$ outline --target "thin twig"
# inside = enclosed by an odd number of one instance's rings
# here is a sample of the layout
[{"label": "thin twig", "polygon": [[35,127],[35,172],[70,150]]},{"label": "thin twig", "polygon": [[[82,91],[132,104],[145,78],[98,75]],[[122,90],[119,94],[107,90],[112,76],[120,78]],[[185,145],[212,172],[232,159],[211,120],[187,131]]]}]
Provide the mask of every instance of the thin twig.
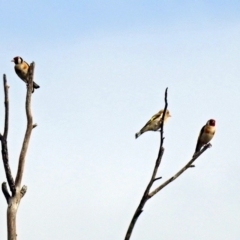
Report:
[{"label": "thin twig", "polygon": [[9,105],[8,90],[7,79],[5,73],[3,76],[4,91],[5,99],[4,103],[5,107],[5,117],[4,132],[3,136],[6,140],[7,139],[9,122]]},{"label": "thin twig", "polygon": [[165,93],[165,99],[164,97],[165,103],[165,107],[163,112],[162,121],[160,127],[160,148],[162,148],[164,140],[163,134],[164,130],[164,120],[168,105],[167,96],[168,92],[168,88],[166,88]]},{"label": "thin twig", "polygon": [[156,181],[162,179],[162,177],[158,177],[153,180]]},{"label": "thin twig", "polygon": [[170,183],[179,177],[183,172],[187,170],[187,169],[192,167],[192,163],[204,152],[210,147],[211,147],[211,146],[210,142],[209,144],[205,145],[199,153],[193,156],[191,160],[181,169],[174,175],[150,193],[149,192],[149,197],[152,197],[158,192]]},{"label": "thin twig", "polygon": [[31,134],[33,127],[33,122],[31,110],[31,99],[33,87],[33,81],[34,69],[35,65],[33,61],[31,64],[29,68],[27,82],[27,87],[26,102],[26,106],[27,126],[20,155],[16,179],[15,182],[16,186],[20,188],[23,174],[25,162],[25,159]]},{"label": "thin twig", "polygon": [[162,118],[162,122],[160,126],[160,145],[157,159],[156,160],[154,169],[150,180],[146,188],[139,204],[133,216],[131,221],[124,239],[127,240],[129,240],[131,236],[133,229],[140,215],[143,211],[143,208],[149,198],[149,192],[155,180],[160,179],[155,177],[157,176],[156,175],[161,162],[162,157],[164,152],[163,143],[164,139],[163,135],[164,119],[166,111],[168,106],[167,97],[167,92],[168,88],[166,88],[165,93],[165,107],[164,109]]}]

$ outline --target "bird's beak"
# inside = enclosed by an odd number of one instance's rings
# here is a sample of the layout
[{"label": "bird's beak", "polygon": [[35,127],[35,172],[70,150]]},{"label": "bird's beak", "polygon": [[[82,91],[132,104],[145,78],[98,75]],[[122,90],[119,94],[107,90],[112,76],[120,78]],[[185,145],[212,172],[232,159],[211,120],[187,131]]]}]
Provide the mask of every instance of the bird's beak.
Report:
[{"label": "bird's beak", "polygon": [[171,117],[171,115],[168,116]]},{"label": "bird's beak", "polygon": [[11,60],[11,62],[14,62],[14,60]]}]

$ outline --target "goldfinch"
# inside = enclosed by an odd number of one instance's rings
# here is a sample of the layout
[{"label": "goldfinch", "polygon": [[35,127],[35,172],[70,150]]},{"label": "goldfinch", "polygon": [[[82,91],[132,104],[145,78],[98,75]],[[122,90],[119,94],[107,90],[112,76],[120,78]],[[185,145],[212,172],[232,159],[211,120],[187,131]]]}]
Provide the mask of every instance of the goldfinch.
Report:
[{"label": "goldfinch", "polygon": [[213,137],[215,133],[216,127],[215,129],[216,121],[213,119],[209,119],[211,120],[208,120],[205,126],[203,126],[199,134],[195,151],[195,153],[199,152],[204,145],[210,142]]},{"label": "goldfinch", "polygon": [[[152,117],[139,132],[135,134],[135,138],[137,138],[142,134],[147,131],[156,131],[160,129],[160,126],[162,122],[162,116],[164,111],[163,109],[159,111],[159,112],[152,116]],[[166,112],[164,118],[164,124],[167,121],[168,117],[171,117],[169,110],[166,110]]]},{"label": "goldfinch", "polygon": [[[18,56],[13,58],[12,62],[16,63],[15,64],[14,68],[16,73],[20,79],[21,78],[26,84],[27,82],[27,80],[26,79],[29,67],[29,64],[22,59],[22,58]],[[40,86],[34,82],[33,83],[33,88],[35,89],[40,88]]]}]

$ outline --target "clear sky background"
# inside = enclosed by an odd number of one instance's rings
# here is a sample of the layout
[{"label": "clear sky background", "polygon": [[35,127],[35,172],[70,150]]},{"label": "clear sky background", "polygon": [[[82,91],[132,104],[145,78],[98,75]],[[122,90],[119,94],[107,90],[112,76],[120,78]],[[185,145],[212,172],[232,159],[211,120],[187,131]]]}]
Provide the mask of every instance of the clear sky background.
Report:
[{"label": "clear sky background", "polygon": [[[34,121],[39,125],[33,132],[27,156],[23,184],[28,185],[28,191],[22,200],[17,214],[17,231],[19,239],[98,240],[123,239],[130,221],[151,175],[159,147],[159,133],[147,132],[135,141],[134,135],[152,115],[164,106],[164,90],[169,87],[168,99],[171,116],[165,127],[165,151],[158,175],[163,177],[159,184],[180,169],[192,156],[200,128],[211,118],[216,119],[217,130],[212,143],[213,147],[205,152],[196,162],[196,167],[188,170],[180,177],[148,202],[134,229],[131,240],[215,240],[240,240],[240,163],[239,159],[240,119],[240,1],[145,1],[106,1],[50,1],[12,1],[0,0],[0,33],[0,74],[6,73],[10,87],[10,131],[8,140],[12,170],[15,176],[20,149],[26,126],[26,120],[24,107],[26,90],[24,83],[16,76],[10,59],[19,55],[28,62],[36,62],[35,81],[42,87],[33,94],[32,107]],[[3,194],[0,198],[0,225],[1,239],[6,239],[6,204]],[[1,105],[0,110],[0,125],[3,130],[4,117],[3,90],[0,90]],[[5,182],[5,173],[0,167],[0,180]]]}]

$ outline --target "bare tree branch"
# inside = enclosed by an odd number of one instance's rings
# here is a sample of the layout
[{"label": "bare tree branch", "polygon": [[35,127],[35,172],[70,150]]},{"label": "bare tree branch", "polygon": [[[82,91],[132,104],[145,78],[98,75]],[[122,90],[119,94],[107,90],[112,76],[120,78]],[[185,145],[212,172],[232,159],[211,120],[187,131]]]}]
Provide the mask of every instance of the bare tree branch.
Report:
[{"label": "bare tree branch", "polygon": [[[161,161],[164,151],[163,144],[164,140],[163,133],[164,125],[164,121],[162,121],[160,128],[160,144],[159,151],[157,159],[155,163],[155,166],[150,180],[138,206],[133,216],[129,226],[126,234],[124,240],[129,240],[131,236],[134,227],[138,218],[143,211],[143,208],[147,201],[162,189],[177,178],[185,171],[189,168],[195,167],[193,163],[202,153],[208,149],[211,145],[210,143],[204,146],[202,150],[194,155],[190,161],[181,169],[173,176],[166,181],[154,190],[151,193],[150,190],[152,186],[155,181],[161,179],[161,177],[156,177],[157,172],[160,165]],[[165,94],[165,106],[163,114],[163,120],[168,106],[167,97],[167,91],[168,89],[166,87]]]},{"label": "bare tree branch", "polygon": [[16,180],[13,179],[10,168],[8,158],[8,152],[7,139],[9,123],[9,108],[8,89],[6,75],[3,76],[4,89],[5,101],[4,100],[5,108],[5,118],[4,131],[3,136],[0,132],[0,139],[2,147],[2,157],[6,176],[12,195],[9,194],[6,182],[2,183],[2,191],[5,197],[8,204],[7,213],[7,220],[8,240],[17,240],[16,227],[16,215],[18,207],[22,197],[26,194],[27,188],[25,185],[21,188],[21,185],[25,163],[25,159],[29,143],[32,129],[37,126],[35,124],[33,125],[31,110],[31,97],[33,90],[33,83],[34,65],[34,61],[30,66],[28,72],[27,79],[26,77],[27,87],[26,101],[25,105],[27,118],[27,126],[19,159]]},{"label": "bare tree branch", "polygon": [[9,107],[8,92],[7,79],[5,73],[3,76],[4,93],[5,97],[5,102],[4,100],[5,106],[5,118],[4,131],[4,135],[0,134],[0,138],[2,149],[2,158],[7,181],[9,185],[9,186],[13,196],[14,195],[16,191],[15,183],[11,173],[11,171],[8,158],[8,152],[7,139],[8,131],[9,113]]},{"label": "bare tree branch", "polygon": [[164,119],[168,105],[167,96],[168,92],[168,88],[166,88],[165,92],[165,96],[164,101],[165,99],[165,105],[163,113],[163,118],[162,116],[163,121],[161,122],[160,129],[160,149],[162,148],[164,140],[163,134],[164,130],[163,132],[164,128]]},{"label": "bare tree branch", "polygon": [[153,180],[156,181],[162,179],[162,177],[158,177]]},{"label": "bare tree branch", "polygon": [[10,189],[12,193],[12,195],[14,195],[16,191],[16,189],[13,177],[12,176],[10,167],[8,157],[8,152],[7,141],[0,133],[0,138],[2,149],[2,156],[5,172],[8,184],[9,184]]},{"label": "bare tree branch", "polygon": [[189,162],[181,169],[174,175],[158,187],[150,193],[149,194],[149,198],[153,197],[154,195],[170,183],[176,179],[185,171],[189,168],[193,167],[195,166],[191,164],[204,152],[210,147],[211,147],[211,146],[210,142],[209,144],[205,145],[201,151],[197,154],[195,154]]},{"label": "bare tree branch", "polygon": [[8,183],[4,182],[2,184],[2,191],[6,199],[7,203],[9,203],[9,200],[11,196],[10,195],[7,188],[7,184]]},{"label": "bare tree branch", "polygon": [[[143,208],[145,204],[149,198],[149,192],[154,182],[155,181],[159,179],[160,178],[156,178],[156,175],[161,162],[162,157],[164,152],[163,143],[164,139],[163,134],[164,121],[162,121],[160,128],[160,145],[157,160],[156,160],[154,169],[150,180],[143,195],[139,204],[133,216],[129,226],[127,232],[125,236],[125,240],[129,240],[131,236],[133,229],[138,218],[143,211]],[[166,111],[168,106],[167,97],[167,92],[168,88],[166,88],[165,93],[165,107],[163,113],[162,119],[164,119]]]},{"label": "bare tree branch", "polygon": [[31,110],[31,99],[33,87],[33,77],[35,64],[32,62],[29,68],[28,75],[27,83],[28,81],[27,87],[26,102],[26,106],[27,126],[20,155],[16,179],[15,182],[16,186],[20,188],[23,174],[25,162],[25,159],[31,134],[33,127],[33,120]]},{"label": "bare tree branch", "polygon": [[9,86],[7,84],[7,79],[5,73],[3,76],[4,91],[5,99],[4,103],[5,107],[5,119],[4,132],[3,136],[6,140],[7,138],[8,132],[9,116],[9,105],[8,90]]}]

